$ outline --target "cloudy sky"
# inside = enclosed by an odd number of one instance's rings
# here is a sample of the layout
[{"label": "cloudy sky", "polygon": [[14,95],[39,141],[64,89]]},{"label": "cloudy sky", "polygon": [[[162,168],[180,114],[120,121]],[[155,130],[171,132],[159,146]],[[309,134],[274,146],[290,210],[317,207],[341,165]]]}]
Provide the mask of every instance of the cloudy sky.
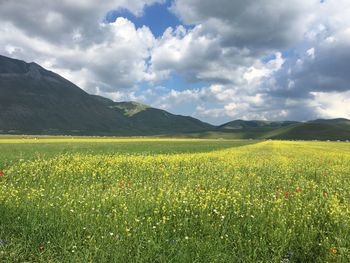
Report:
[{"label": "cloudy sky", "polygon": [[344,0],[132,0],[50,0],[20,0],[14,1],[0,0],[0,54],[37,63],[62,75],[90,93],[103,95],[117,101],[134,100],[179,114],[190,115],[217,125],[234,119],[305,120],[317,118],[350,117],[350,0]]}]

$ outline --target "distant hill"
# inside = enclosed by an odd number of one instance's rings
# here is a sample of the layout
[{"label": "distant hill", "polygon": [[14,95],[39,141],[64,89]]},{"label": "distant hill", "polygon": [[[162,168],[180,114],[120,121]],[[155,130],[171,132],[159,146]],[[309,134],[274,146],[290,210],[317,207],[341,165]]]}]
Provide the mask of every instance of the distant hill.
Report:
[{"label": "distant hill", "polygon": [[209,124],[188,116],[175,115],[163,110],[154,108],[137,102],[114,102],[110,100],[98,96],[94,96],[97,100],[103,101],[112,109],[122,114],[130,120],[133,126],[132,127],[136,129],[143,134],[171,134],[181,132],[198,132],[211,130],[215,129],[215,126]]},{"label": "distant hill", "polygon": [[[218,127],[216,136],[220,135],[225,138],[242,138],[246,139],[250,138],[255,139],[277,139],[300,140],[350,140],[350,120],[344,119],[321,119],[305,122],[283,121],[279,122],[265,121],[252,121],[236,120],[225,124]],[[213,136],[213,134],[209,132],[208,136]]]},{"label": "distant hill", "polygon": [[55,73],[47,70],[35,63],[27,63],[23,61],[9,58],[0,55],[0,133],[7,134],[48,134],[105,135],[131,136],[136,135],[158,135],[178,137],[208,138],[263,139],[338,140],[350,140],[350,121],[346,119],[333,119],[329,120],[321,119],[305,122],[283,121],[279,122],[252,120],[254,121],[236,120],[217,127],[188,116],[177,115],[136,102],[116,102],[100,96],[90,95],[69,81]]},{"label": "distant hill", "polygon": [[350,120],[343,118],[337,118],[335,119],[318,119],[309,121],[309,122],[314,123],[320,123],[331,124],[348,123],[350,122]]},{"label": "distant hill", "polygon": [[72,83],[58,75],[41,67],[35,63],[26,63],[22,61],[0,56],[0,130],[5,132],[24,133],[90,133],[127,132],[130,128],[129,122],[125,116],[107,107],[93,98],[88,94]]},{"label": "distant hill", "polygon": [[165,111],[156,109],[134,102],[125,102],[117,103],[104,97],[90,95],[72,83],[57,74],[47,70],[35,63],[27,63],[23,61],[0,56],[0,133],[28,134],[70,134],[93,135],[152,135],[177,132],[200,131],[214,127],[190,117],[174,115]]},{"label": "distant hill", "polygon": [[251,129],[259,129],[266,130],[279,128],[287,126],[298,123],[299,122],[287,121],[276,122],[270,121],[264,121],[254,120],[250,121],[240,120],[235,120],[219,126],[219,129],[230,130]]},{"label": "distant hill", "polygon": [[233,138],[246,139],[267,138],[269,133],[279,129],[285,127],[296,124],[299,122],[288,121],[284,121],[276,122],[272,121],[252,120],[235,120],[230,122],[229,122],[222,125],[217,128],[217,132],[224,132],[223,137],[233,136]]},{"label": "distant hill", "polygon": [[344,119],[332,119],[330,120],[316,120],[289,126],[277,130],[270,134],[269,133],[269,138],[276,139],[287,139],[310,140],[350,140],[350,120]]}]

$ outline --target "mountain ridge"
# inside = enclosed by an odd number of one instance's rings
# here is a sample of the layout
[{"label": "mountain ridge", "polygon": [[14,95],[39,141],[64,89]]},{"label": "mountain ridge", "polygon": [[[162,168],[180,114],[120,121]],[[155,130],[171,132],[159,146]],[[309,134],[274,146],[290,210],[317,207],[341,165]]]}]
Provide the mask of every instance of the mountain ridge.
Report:
[{"label": "mountain ridge", "polygon": [[[172,114],[165,111],[152,108],[144,107],[147,111],[151,110],[160,119],[156,120],[144,112],[140,113],[143,117],[139,117],[139,112],[135,112],[135,116],[127,116],[121,108],[121,104],[108,99],[90,95],[71,82],[57,74],[47,70],[35,63],[27,63],[23,61],[0,56],[0,131],[6,133],[53,134],[109,135],[151,135],[167,133],[173,125],[176,132],[191,132],[206,129],[213,126],[190,117]],[[141,120],[149,116],[147,121]]]},{"label": "mountain ridge", "polygon": [[35,63],[28,63],[18,60],[14,60],[1,56],[0,61],[0,130],[26,131],[30,133],[43,132],[68,132],[86,130],[86,131],[97,132],[101,130],[114,131],[128,130],[128,124],[126,118],[122,115],[112,110],[97,102],[88,94],[77,86],[55,73],[46,70]]},{"label": "mountain ridge", "polygon": [[[109,107],[129,118],[135,127],[143,134],[167,133],[182,132],[188,132],[212,130],[216,128],[216,127],[210,124],[201,121],[190,116],[186,116],[173,114],[164,110],[155,108],[138,102],[133,101],[129,101],[115,102],[109,99],[100,96],[92,95],[99,100],[101,100]],[[157,122],[155,124],[154,118]]]},{"label": "mountain ridge", "polygon": [[11,134],[37,134],[58,135],[63,134],[86,135],[150,136],[157,135],[205,138],[203,137],[254,139],[291,139],[350,140],[350,120],[344,118],[330,119],[318,119],[305,122],[289,121],[243,120],[235,120],[216,126],[189,116],[178,115],[137,102],[131,101],[117,102],[101,96],[88,94],[73,83],[54,72],[47,70],[33,62],[29,63],[0,55],[0,133]]}]

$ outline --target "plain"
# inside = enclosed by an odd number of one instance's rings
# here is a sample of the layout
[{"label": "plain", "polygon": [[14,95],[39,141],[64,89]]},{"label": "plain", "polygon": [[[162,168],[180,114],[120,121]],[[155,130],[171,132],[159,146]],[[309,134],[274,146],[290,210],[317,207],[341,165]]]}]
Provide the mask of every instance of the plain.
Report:
[{"label": "plain", "polygon": [[161,139],[113,139],[53,138],[23,139],[0,139],[0,212],[1,216],[0,233],[0,261],[7,262],[341,262],[350,262],[350,144],[338,142],[306,142],[235,140]]}]

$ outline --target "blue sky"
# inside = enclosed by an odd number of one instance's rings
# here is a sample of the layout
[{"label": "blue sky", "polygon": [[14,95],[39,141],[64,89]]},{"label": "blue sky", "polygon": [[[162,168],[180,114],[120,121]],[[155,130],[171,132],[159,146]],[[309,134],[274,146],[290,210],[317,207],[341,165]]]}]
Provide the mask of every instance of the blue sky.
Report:
[{"label": "blue sky", "polygon": [[169,9],[172,1],[168,0],[163,3],[156,3],[149,6],[145,6],[141,15],[136,15],[131,12],[127,9],[123,8],[116,10],[109,11],[105,17],[105,21],[110,23],[115,21],[117,17],[123,17],[128,19],[134,23],[137,28],[141,27],[145,25],[150,28],[152,32],[156,37],[160,37],[168,27],[176,28],[177,26],[182,24],[178,17],[172,13]]},{"label": "blue sky", "polygon": [[[170,10],[172,1],[168,0],[162,3],[156,3],[149,6],[145,6],[141,14],[134,14],[127,9],[122,8],[117,10],[113,10],[108,12],[104,20],[107,23],[114,23],[118,17],[122,17],[128,19],[134,24],[136,28],[140,28],[144,26],[148,27],[156,38],[160,38],[168,27],[175,29],[180,25],[187,29],[191,29],[193,26],[183,24],[177,16]],[[200,89],[201,87],[208,86],[210,83],[206,81],[189,81],[184,77],[173,72],[169,77],[154,84],[153,85],[164,87],[168,90],[172,90],[181,91],[189,89]],[[136,94],[141,96],[145,90],[152,88],[152,86],[147,82],[142,82],[138,84],[138,90]],[[182,108],[173,109],[177,114],[185,114],[192,108],[187,105],[182,105]],[[147,99],[144,103],[148,103]]]},{"label": "blue sky", "polygon": [[0,1],[0,54],[30,62],[34,61],[70,80],[89,93],[102,95],[117,101],[134,100],[175,113],[190,115],[210,123],[219,124],[235,119],[290,120],[306,120],[318,118],[350,117],[350,76],[345,69],[350,68],[350,2],[346,0],[283,0],[257,0],[251,1],[229,0],[117,0],[64,1],[60,3],[42,0],[31,0],[31,5],[15,1]]}]

